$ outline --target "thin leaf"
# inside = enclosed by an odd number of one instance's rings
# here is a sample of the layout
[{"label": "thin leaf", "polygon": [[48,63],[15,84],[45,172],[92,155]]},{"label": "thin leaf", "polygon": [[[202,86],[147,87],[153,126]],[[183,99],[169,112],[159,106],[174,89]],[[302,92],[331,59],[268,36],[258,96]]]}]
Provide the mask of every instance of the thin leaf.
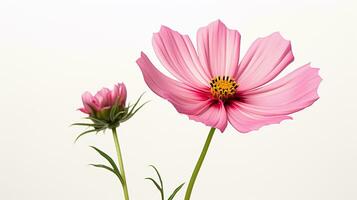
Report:
[{"label": "thin leaf", "polygon": [[163,182],[158,170],[154,165],[148,165],[151,167],[155,170],[158,176],[160,183],[162,190],[163,188]]},{"label": "thin leaf", "polygon": [[151,180],[155,185],[162,195],[163,193],[163,192],[158,183],[153,179],[149,177],[145,178],[147,180]]},{"label": "thin leaf", "polygon": [[152,181],[156,186],[159,190],[160,191],[162,200],[164,200],[164,191],[163,182],[159,172],[155,166],[151,165],[148,165],[151,167],[155,170],[160,182],[160,187],[158,184],[154,179],[150,178],[145,178]]},{"label": "thin leaf", "polygon": [[89,164],[92,166],[105,169],[115,174],[119,179],[122,184],[123,184],[123,179],[119,172],[117,172],[111,168],[105,165],[99,164]]},{"label": "thin leaf", "polygon": [[172,200],[178,192],[183,186],[185,183],[183,183],[175,189],[168,199],[168,200]]},{"label": "thin leaf", "polygon": [[104,152],[97,148],[93,146],[89,146],[95,150],[109,162],[113,169],[113,170],[119,174],[121,174],[117,166],[112,158]]},{"label": "thin leaf", "polygon": [[90,130],[82,132],[80,135],[78,135],[74,142],[77,142],[78,139],[84,135],[88,134],[89,133],[98,131],[96,129],[92,129]]}]

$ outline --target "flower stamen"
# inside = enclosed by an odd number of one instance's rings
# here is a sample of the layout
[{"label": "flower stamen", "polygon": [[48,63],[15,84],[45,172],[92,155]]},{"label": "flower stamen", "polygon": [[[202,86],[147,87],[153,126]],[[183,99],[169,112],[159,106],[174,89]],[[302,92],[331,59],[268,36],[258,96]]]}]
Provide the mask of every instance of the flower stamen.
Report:
[{"label": "flower stamen", "polygon": [[239,84],[237,84],[235,80],[231,79],[229,76],[225,76],[221,77],[222,76],[217,76],[211,80],[209,84],[210,84],[211,88],[210,90],[213,97],[218,99],[225,100],[231,97],[236,93],[236,89],[238,88]]}]

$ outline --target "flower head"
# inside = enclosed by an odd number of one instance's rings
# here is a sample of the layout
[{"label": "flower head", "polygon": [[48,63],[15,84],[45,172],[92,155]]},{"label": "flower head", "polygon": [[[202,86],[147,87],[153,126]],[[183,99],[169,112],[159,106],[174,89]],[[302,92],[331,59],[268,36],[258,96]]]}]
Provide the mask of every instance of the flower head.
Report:
[{"label": "flower head", "polygon": [[107,88],[103,88],[99,91],[93,96],[90,92],[83,93],[82,97],[83,107],[78,110],[88,115],[87,119],[91,120],[93,123],[76,123],[72,125],[79,125],[93,127],[93,129],[84,132],[77,137],[77,139],[83,135],[92,132],[98,132],[104,130],[108,128],[112,129],[118,127],[121,123],[126,121],[132,117],[145,103],[140,106],[136,108],[142,96],[141,96],[134,105],[130,106],[126,106],[127,91],[124,83],[120,83],[114,86],[113,91]]},{"label": "flower head", "polygon": [[113,90],[111,90],[107,88],[103,88],[99,91],[93,96],[89,91],[85,92],[82,96],[83,108],[80,108],[79,110],[93,117],[97,117],[99,118],[104,117],[103,114],[110,110],[114,107],[118,107],[119,109],[118,110],[125,108],[127,93],[124,83],[120,83],[116,85],[115,84]]},{"label": "flower head", "polygon": [[274,33],[266,37],[260,38],[253,42],[243,59],[239,62],[240,52],[240,32],[229,29],[219,20],[201,28],[197,31],[197,51],[194,47],[189,37],[172,30],[163,25],[158,33],[154,33],[152,43],[156,54],[164,67],[173,75],[175,79],[167,77],[156,68],[143,52],[137,61],[146,83],[153,92],[172,103],[178,112],[188,115],[191,119],[219,129],[223,132],[229,122],[239,131],[243,133],[258,129],[263,126],[280,122],[286,119],[291,119],[290,114],[308,107],[318,99],[317,89],[321,80],[317,68],[312,68],[309,63],[281,78],[272,82],[294,59],[291,48],[290,41],[286,40],[278,33]]}]

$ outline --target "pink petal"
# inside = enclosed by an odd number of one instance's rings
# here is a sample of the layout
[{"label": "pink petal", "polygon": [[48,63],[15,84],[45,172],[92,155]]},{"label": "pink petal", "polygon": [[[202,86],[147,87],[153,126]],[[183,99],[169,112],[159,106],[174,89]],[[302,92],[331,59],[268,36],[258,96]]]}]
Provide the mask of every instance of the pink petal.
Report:
[{"label": "pink petal", "polygon": [[228,118],[229,121],[235,129],[242,133],[246,133],[255,130],[257,130],[263,126],[267,125],[272,124],[280,123],[283,120],[287,119],[291,119],[291,117],[283,115],[273,116],[269,116],[259,115],[249,110],[249,107],[245,107],[243,108],[240,104],[240,102],[234,101],[227,106],[226,106]]},{"label": "pink petal", "polygon": [[82,100],[83,104],[88,104],[92,101],[93,97],[91,93],[87,91],[83,93],[82,96]]},{"label": "pink petal", "polygon": [[[209,98],[209,94],[196,90],[198,89],[188,87],[187,85],[172,79],[166,76],[156,69],[145,54],[141,52],[141,57],[136,61],[140,68],[143,74],[145,81],[152,91],[163,98],[166,99],[172,103],[178,112],[191,115],[196,115],[201,113],[209,107],[211,101],[213,101]],[[208,86],[205,91],[209,91]]]},{"label": "pink petal", "polygon": [[88,92],[83,93],[82,96],[82,100],[84,108],[82,108],[79,110],[85,113],[90,114],[95,107],[92,103],[94,97],[93,97],[91,93],[87,91]]},{"label": "pink petal", "polygon": [[258,129],[263,126],[280,122],[285,119],[293,119],[287,115],[303,109],[313,104],[318,98],[317,90],[321,79],[316,68],[311,68],[309,64],[308,64],[292,72],[286,76],[275,82],[257,89],[239,93],[241,97],[241,102],[232,102],[227,108],[228,118],[232,125],[238,130],[243,133]]},{"label": "pink petal", "polygon": [[[113,90],[111,92],[111,105],[115,103],[119,103],[117,104],[124,106],[126,101],[127,95],[127,91],[124,83],[118,83],[118,84],[114,86]],[[116,102],[117,101],[119,102]]]},{"label": "pink petal", "polygon": [[310,63],[290,73],[284,77],[270,84],[263,87],[242,93],[243,98],[245,103],[254,106],[254,109],[259,110],[266,114],[271,115],[281,115],[290,114],[296,112],[309,106],[315,102],[319,97],[317,93],[317,90],[322,78],[318,74],[319,69],[310,67]]},{"label": "pink petal", "polygon": [[118,98],[120,93],[119,90],[119,84],[116,84],[111,92],[111,99],[110,99],[112,104],[113,104],[117,101],[117,97]]},{"label": "pink petal", "polygon": [[262,38],[257,39],[251,46],[248,51],[239,65],[239,69],[235,75],[236,79],[240,85],[239,90],[244,91],[261,86],[275,78],[285,67],[292,62],[294,58],[291,50],[291,46],[290,41],[286,40],[278,33],[274,33],[269,36]]},{"label": "pink petal", "polygon": [[80,108],[77,110],[79,110],[84,113],[87,114],[91,114],[91,111],[84,108]]},{"label": "pink petal", "polygon": [[120,99],[119,97],[119,102],[121,105],[125,105],[125,104],[127,97],[127,92],[126,87],[124,83],[122,83],[121,85],[120,83],[119,89]]},{"label": "pink petal", "polygon": [[238,31],[228,29],[219,19],[205,27],[200,28],[197,33],[197,42],[199,58],[203,66],[209,70],[211,77],[211,79],[216,76],[232,75],[236,73],[238,66],[240,50],[240,35]]},{"label": "pink petal", "polygon": [[214,127],[219,129],[223,133],[227,125],[227,114],[224,105],[225,104],[221,101],[219,101],[215,103],[212,103],[210,107],[205,111],[202,113],[198,115],[189,115],[189,118],[196,121],[201,122],[210,127]]},{"label": "pink petal", "polygon": [[208,72],[203,69],[200,63],[196,52],[190,39],[187,35],[183,35],[164,26],[162,26],[159,32],[154,34],[152,40],[154,49],[157,56],[161,62],[171,74],[172,74],[179,80],[185,83],[199,87],[203,85],[207,85],[209,83],[210,79]]},{"label": "pink petal", "polygon": [[99,107],[100,105],[100,109],[106,106],[109,106],[111,102],[111,91],[107,88],[102,88],[101,90],[96,93],[94,97],[98,102]]}]

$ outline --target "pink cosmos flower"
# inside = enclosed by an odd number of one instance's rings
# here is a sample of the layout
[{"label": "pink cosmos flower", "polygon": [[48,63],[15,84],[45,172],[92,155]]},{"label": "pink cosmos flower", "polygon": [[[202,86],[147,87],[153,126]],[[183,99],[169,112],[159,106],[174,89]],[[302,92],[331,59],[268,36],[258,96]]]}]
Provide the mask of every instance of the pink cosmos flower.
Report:
[{"label": "pink cosmos flower", "polygon": [[78,109],[84,113],[91,115],[101,111],[111,109],[114,105],[118,105],[119,107],[124,108],[125,106],[126,99],[127,95],[126,87],[125,87],[124,83],[117,83],[119,84],[115,85],[113,90],[111,90],[107,88],[103,88],[99,91],[93,96],[90,92],[86,92],[82,95],[82,99],[83,105],[85,107]]},{"label": "pink cosmos flower", "polygon": [[172,103],[178,112],[188,115],[191,119],[219,129],[223,133],[229,121],[234,128],[243,133],[258,129],[263,126],[278,123],[286,119],[293,119],[288,115],[312,105],[319,97],[317,91],[321,79],[316,68],[312,68],[309,63],[301,67],[281,78],[272,82],[294,59],[291,47],[290,41],[286,40],[277,32],[254,41],[241,61],[239,61],[240,53],[240,32],[229,29],[219,20],[201,28],[197,31],[197,51],[187,35],[183,35],[163,25],[158,33],[154,33],[152,41],[155,52],[162,64],[176,79],[172,79],[166,76],[157,69],[143,52],[137,62],[150,89],[158,95]]},{"label": "pink cosmos flower", "polygon": [[78,110],[89,115],[84,119],[91,120],[87,123],[75,123],[71,125],[85,126],[90,129],[79,134],[74,141],[76,141],[83,136],[92,133],[98,133],[102,131],[104,133],[106,129],[111,129],[116,149],[118,160],[118,167],[117,165],[110,156],[101,150],[93,146],[90,146],[110,163],[110,166],[99,164],[89,164],[92,166],[108,170],[116,175],[119,179],[122,186],[125,200],[129,200],[129,196],[125,173],[124,170],[123,160],[120,148],[117,130],[121,123],[130,119],[144,104],[136,109],[137,106],[142,96],[138,99],[134,105],[126,107],[127,90],[124,83],[115,84],[113,90],[104,87],[93,96],[89,91],[82,94],[83,107]]},{"label": "pink cosmos flower", "polygon": [[[78,110],[89,115],[86,119],[92,120],[93,124],[85,123],[75,123],[72,125],[77,125],[94,127],[94,129],[83,133],[88,133],[92,131],[96,131],[98,132],[110,128],[110,129],[118,127],[121,123],[127,121],[137,113],[146,103],[139,106],[138,104],[141,99],[143,95],[140,96],[136,102],[132,105],[126,106],[127,91],[124,83],[119,83],[114,86],[113,90],[107,89],[109,88],[104,88],[99,91],[93,96],[90,92],[86,92],[82,94],[83,107]],[[83,135],[81,134],[79,137]]]},{"label": "pink cosmos flower", "polygon": [[126,106],[127,91],[124,83],[120,83],[116,85],[115,84],[113,90],[107,89],[109,88],[104,88],[99,91],[93,96],[90,92],[86,92],[82,94],[83,107],[78,110],[89,115],[86,119],[90,120],[90,123],[75,123],[71,125],[86,126],[92,128],[92,129],[83,132],[76,138],[76,142],[81,136],[93,132],[98,132],[103,131],[107,129],[116,129],[122,123],[128,120],[136,114],[146,103],[139,106],[137,106],[143,95],[140,96],[136,102],[132,105]]}]

